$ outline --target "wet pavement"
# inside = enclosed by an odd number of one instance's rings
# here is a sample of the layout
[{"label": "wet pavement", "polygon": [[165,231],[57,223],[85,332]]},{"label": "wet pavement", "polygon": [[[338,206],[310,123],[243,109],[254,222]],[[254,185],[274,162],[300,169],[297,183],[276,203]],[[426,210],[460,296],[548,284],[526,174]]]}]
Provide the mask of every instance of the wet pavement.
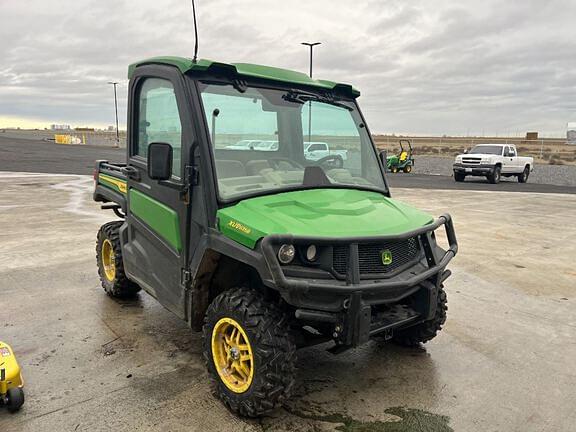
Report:
[{"label": "wet pavement", "polygon": [[448,320],[442,334],[419,350],[373,343],[334,357],[322,346],[300,350],[297,395],[284,407],[259,420],[242,420],[229,413],[215,397],[201,357],[201,337],[144,293],[135,301],[118,302],[105,296],[97,278],[94,247],[97,228],[114,217],[91,201],[92,179],[87,176],[0,173],[0,339],[12,345],[22,366],[27,400],[21,412],[12,415],[0,409],[0,430],[5,431],[379,431],[571,431],[576,420],[576,375],[572,366],[576,353],[576,223],[576,197],[572,195],[496,192],[395,189],[395,197],[437,215],[447,211],[453,214],[461,251],[450,267],[454,275],[447,281]]}]

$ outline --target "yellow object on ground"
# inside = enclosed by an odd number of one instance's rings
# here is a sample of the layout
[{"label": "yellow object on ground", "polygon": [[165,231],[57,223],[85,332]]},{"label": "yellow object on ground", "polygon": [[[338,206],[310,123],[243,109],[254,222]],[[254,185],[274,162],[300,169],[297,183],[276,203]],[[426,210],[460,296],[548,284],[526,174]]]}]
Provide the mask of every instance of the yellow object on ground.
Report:
[{"label": "yellow object on ground", "polygon": [[84,139],[82,139],[76,136],[70,135],[60,134],[56,134],[55,133],[54,138],[55,143],[60,144],[83,144],[85,143]]},{"label": "yellow object on ground", "polygon": [[0,404],[7,404],[9,411],[16,411],[20,408],[24,401],[23,386],[23,381],[20,367],[17,362],[13,352],[10,346],[0,341]]}]

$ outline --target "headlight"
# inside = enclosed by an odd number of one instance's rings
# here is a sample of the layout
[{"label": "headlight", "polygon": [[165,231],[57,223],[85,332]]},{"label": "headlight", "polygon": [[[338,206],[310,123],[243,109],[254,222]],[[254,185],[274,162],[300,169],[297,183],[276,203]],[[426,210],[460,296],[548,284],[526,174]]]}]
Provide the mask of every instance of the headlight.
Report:
[{"label": "headlight", "polygon": [[306,250],[306,259],[309,261],[315,261],[317,257],[317,249],[315,245],[310,245]]},{"label": "headlight", "polygon": [[295,256],[295,248],[293,245],[289,244],[283,244],[279,249],[278,253],[278,257],[279,261],[283,264],[288,264],[293,261],[293,260]]},{"label": "headlight", "polygon": [[462,156],[457,156],[455,162],[457,163],[461,163],[462,161]]}]

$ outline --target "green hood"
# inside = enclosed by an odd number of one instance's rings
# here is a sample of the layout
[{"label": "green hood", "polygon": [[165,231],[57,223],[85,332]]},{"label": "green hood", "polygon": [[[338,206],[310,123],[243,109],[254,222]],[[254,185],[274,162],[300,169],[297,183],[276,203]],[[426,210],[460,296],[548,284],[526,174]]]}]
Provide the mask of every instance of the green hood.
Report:
[{"label": "green hood", "polygon": [[226,236],[252,249],[258,240],[269,234],[291,234],[297,236],[348,237],[396,235],[421,227],[432,222],[433,218],[427,214],[398,201],[386,197],[380,193],[347,189],[316,189],[282,193],[243,200],[235,205],[218,211],[219,230]]}]

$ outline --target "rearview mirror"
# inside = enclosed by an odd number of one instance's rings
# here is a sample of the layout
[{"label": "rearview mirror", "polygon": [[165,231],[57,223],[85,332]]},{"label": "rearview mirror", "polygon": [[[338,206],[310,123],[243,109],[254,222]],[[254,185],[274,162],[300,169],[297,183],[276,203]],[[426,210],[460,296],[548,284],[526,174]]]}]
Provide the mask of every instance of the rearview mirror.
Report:
[{"label": "rearview mirror", "polygon": [[172,173],[172,158],[173,150],[170,144],[159,142],[153,142],[148,147],[147,162],[148,176],[150,179],[159,180],[169,180]]},{"label": "rearview mirror", "polygon": [[379,152],[379,156],[382,163],[385,168],[386,168],[387,164],[387,152],[386,150],[382,150]]}]

